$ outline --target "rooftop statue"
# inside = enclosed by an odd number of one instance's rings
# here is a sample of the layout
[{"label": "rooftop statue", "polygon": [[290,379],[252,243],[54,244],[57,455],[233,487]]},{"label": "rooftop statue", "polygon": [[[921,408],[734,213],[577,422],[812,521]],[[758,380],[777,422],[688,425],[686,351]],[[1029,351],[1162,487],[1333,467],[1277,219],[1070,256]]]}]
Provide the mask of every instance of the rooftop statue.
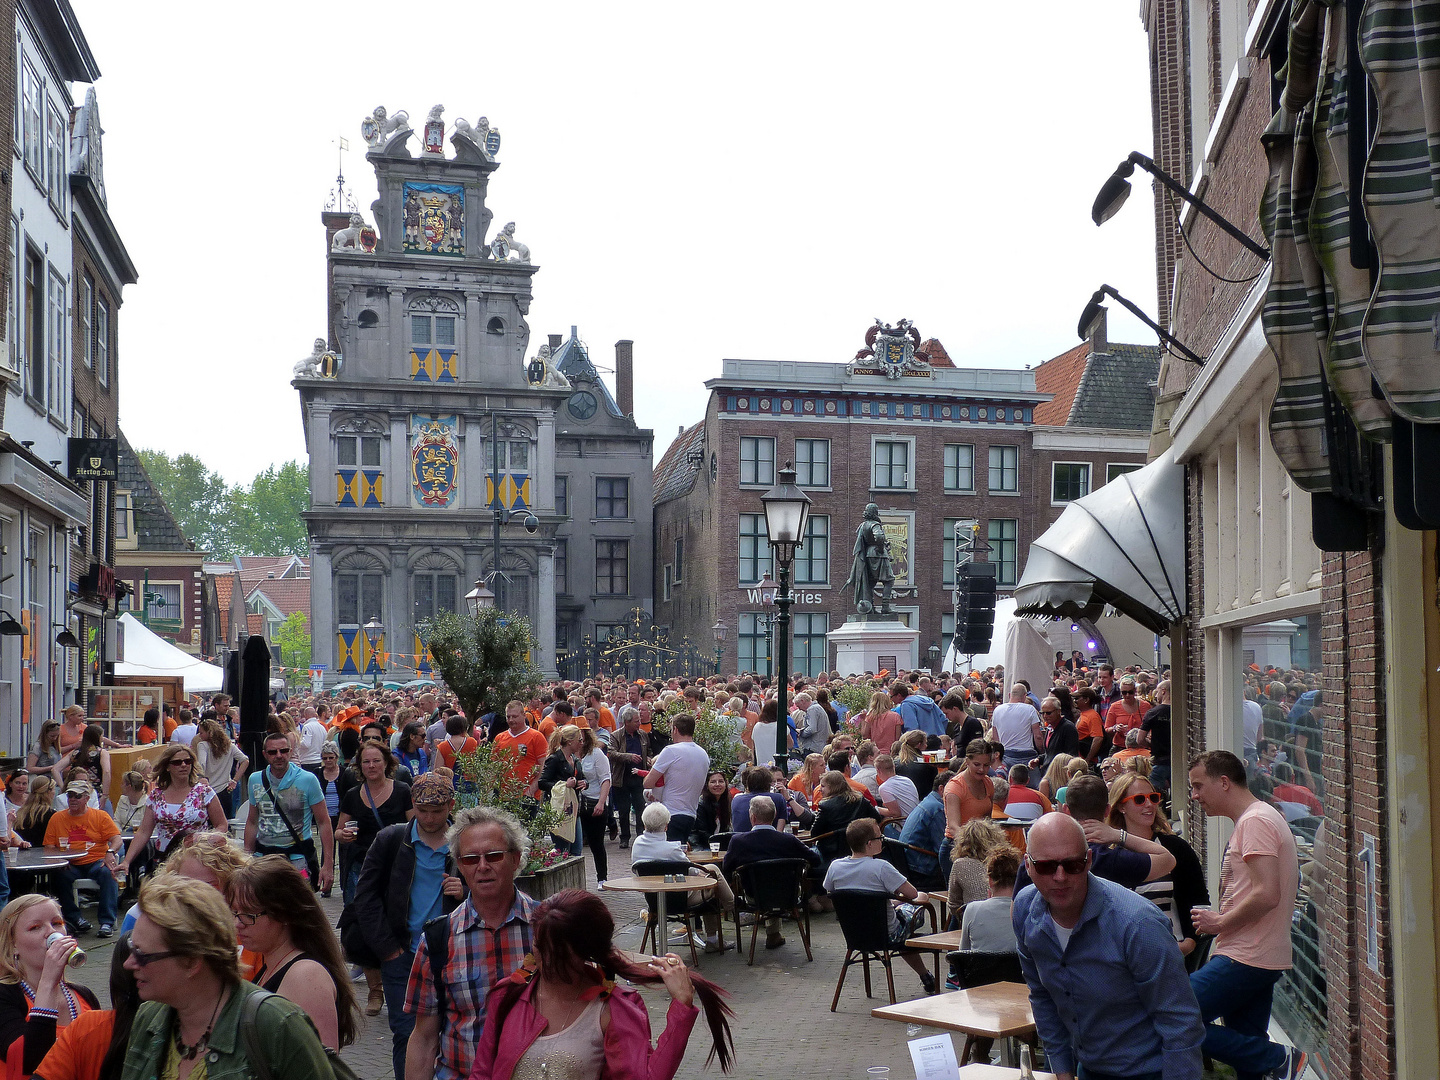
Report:
[{"label": "rooftop statue", "polygon": [[928,354],[922,350],[920,334],[909,319],[902,319],[894,326],[877,318],[874,325],[866,331],[865,347],[857,352],[847,369],[847,374],[882,374],[892,380],[907,374],[928,375],[931,371]]},{"label": "rooftop statue", "polygon": [[524,264],[531,264],[529,247],[514,238],[515,222],[508,223],[493,238],[490,245],[493,257],[497,261],[506,261]]},{"label": "rooftop statue", "polygon": [[351,213],[349,220],[349,226],[335,233],[332,240],[332,252],[370,253],[374,251],[377,239],[375,232],[366,224],[360,213]]},{"label": "rooftop statue", "polygon": [[361,123],[361,134],[371,150],[382,149],[394,135],[410,131],[407,113],[402,110],[389,117],[384,106],[377,106],[370,117],[365,118]]},{"label": "rooftop statue", "polygon": [[571,385],[566,376],[553,366],[551,350],[549,344],[542,344],[537,353],[527,366],[527,378],[531,385],[547,388],[569,389]]},{"label": "rooftop statue", "polygon": [[328,351],[326,338],[315,338],[312,353],[295,364],[292,373],[294,378],[320,378],[333,379],[338,376],[342,362],[340,354]]},{"label": "rooftop statue", "polygon": [[469,143],[484,161],[494,161],[500,145],[500,134],[498,130],[490,127],[487,116],[480,116],[473,126],[463,118],[457,119],[454,124],[454,134],[451,141],[463,140]]}]

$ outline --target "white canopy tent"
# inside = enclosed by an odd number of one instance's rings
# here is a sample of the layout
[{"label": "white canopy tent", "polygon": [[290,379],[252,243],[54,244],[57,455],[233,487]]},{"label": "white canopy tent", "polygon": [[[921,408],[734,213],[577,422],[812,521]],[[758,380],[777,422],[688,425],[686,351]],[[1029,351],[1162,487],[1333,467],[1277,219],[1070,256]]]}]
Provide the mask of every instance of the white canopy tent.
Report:
[{"label": "white canopy tent", "polygon": [[149,676],[183,676],[185,693],[219,692],[222,688],[223,668],[204,662],[180,649],[154,633],[127,611],[118,621],[123,628],[125,662],[115,664],[115,675],[120,676],[142,677]]},{"label": "white canopy tent", "polygon": [[1033,543],[1014,595],[1021,613],[1073,618],[1097,619],[1107,604],[1161,635],[1185,614],[1184,575],[1184,470],[1167,452],[1141,469],[1121,476],[1068,505],[1056,523]]}]

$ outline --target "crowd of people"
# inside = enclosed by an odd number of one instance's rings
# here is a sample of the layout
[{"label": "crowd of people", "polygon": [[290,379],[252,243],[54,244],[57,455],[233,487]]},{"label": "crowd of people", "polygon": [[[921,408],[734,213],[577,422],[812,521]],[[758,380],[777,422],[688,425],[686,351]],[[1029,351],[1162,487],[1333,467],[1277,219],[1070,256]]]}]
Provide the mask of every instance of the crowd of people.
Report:
[{"label": "crowd of people", "polygon": [[[916,954],[901,949],[936,890],[946,890],[963,949],[1015,953],[1029,983],[1041,1040],[1058,1075],[1188,1076],[1202,1051],[1246,1076],[1297,1075],[1302,1057],[1266,1038],[1272,988],[1288,965],[1298,869],[1292,822],[1321,816],[1319,691],[1303,672],[1255,671],[1246,691],[1243,756],[1214,752],[1190,764],[1187,789],[1204,810],[1236,821],[1213,909],[1200,860],[1169,824],[1171,785],[1169,684],[1163,673],[1058,659],[1051,687],[1006,682],[1004,671],[792,678],[783,717],[776,682],[766,677],[560,682],[472,719],[443,691],[316,694],[273,704],[255,771],[238,746],[238,713],[227,698],[147,714],[136,741],[164,744],[156,760],[123,775],[112,806],[108,739],[74,707],[42,727],[25,766],[4,778],[5,845],[84,848],[49,881],[21,881],[0,916],[0,1042],[12,1074],[48,1077],[190,1076],[200,1059],[213,1071],[261,1030],[276,1076],[330,1076],[327,1056],[354,1040],[362,1014],[387,1013],[396,1080],[528,1076],[550,1059],[631,1060],[639,1075],[672,1076],[702,1011],[713,1055],[726,1069],[734,1059],[723,992],[666,951],[641,964],[614,949],[614,921],[597,895],[571,889],[537,903],[514,885],[530,844],[524,819],[484,804],[466,758],[488,743],[533,805],[564,808],[550,841],[561,853],[590,856],[598,882],[641,864],[674,866],[713,843],[725,851],[719,865],[689,867],[698,884],[685,898],[707,951],[721,952],[720,920],[733,917],[746,866],[775,858],[803,860],[811,913],[833,910],[832,893],[879,892],[891,898],[893,940],[928,994],[939,990]],[[125,901],[108,1009],[64,979],[66,959],[90,927],[72,888],[83,877],[97,886],[98,935],[113,936]],[[672,998],[664,1032],[653,1047],[643,1004],[614,980],[663,986]],[[715,760],[695,738],[698,722],[718,720],[734,734],[735,760]],[[1116,962],[1135,973],[1133,1014],[1123,989],[1102,999],[1073,992],[1089,978],[1113,981]],[[336,936],[319,903],[338,886],[344,907]],[[765,947],[785,946],[780,917],[765,916]],[[350,964],[365,975],[363,1002],[352,987]]]}]

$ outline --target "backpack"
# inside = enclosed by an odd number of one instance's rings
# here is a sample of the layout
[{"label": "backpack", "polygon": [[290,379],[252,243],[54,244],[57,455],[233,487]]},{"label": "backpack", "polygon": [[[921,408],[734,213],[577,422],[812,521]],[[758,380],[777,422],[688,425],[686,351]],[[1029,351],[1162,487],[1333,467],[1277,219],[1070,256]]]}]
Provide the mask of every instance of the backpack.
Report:
[{"label": "backpack", "polygon": [[[256,1080],[276,1080],[267,1062],[257,1023],[259,1009],[265,999],[279,996],[263,990],[251,994],[242,1002],[239,1025],[249,1068]],[[359,1080],[358,1075],[330,1047],[325,1047],[325,1053],[330,1069],[332,1080]],[[316,1030],[314,1024],[307,1015],[312,1031]]]}]

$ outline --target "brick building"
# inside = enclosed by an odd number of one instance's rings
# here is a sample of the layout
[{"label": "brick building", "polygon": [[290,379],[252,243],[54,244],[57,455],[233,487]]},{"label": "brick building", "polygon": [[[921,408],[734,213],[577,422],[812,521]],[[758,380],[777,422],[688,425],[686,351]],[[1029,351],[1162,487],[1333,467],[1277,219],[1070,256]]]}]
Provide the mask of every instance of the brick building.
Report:
[{"label": "brick building", "polygon": [[921,634],[911,664],[928,663],[932,644],[944,655],[953,633],[952,591],[956,523],[980,525],[1002,593],[1016,585],[1023,552],[1071,500],[1144,463],[1156,349],[1107,343],[1102,321],[1090,342],[1032,371],[957,367],[935,340],[922,345],[934,363],[922,373],[893,379],[842,364],[725,360],[721,376],[706,383],[711,395],[703,421],[682,431],[655,468],[655,619],[678,637],[708,647],[717,621],[727,628],[720,669],[770,671],[772,649],[759,584],[773,569],[760,499],[786,461],[795,462],[799,483],[812,500],[808,539],[795,558],[792,669],[812,673],[832,668],[835,656],[824,637],[854,611],[847,580],[856,530],[867,502],[876,502],[889,535],[896,580],[895,611]]},{"label": "brick building", "polygon": [[[1435,521],[1416,513],[1417,497],[1433,487],[1433,458],[1426,472],[1416,403],[1436,397],[1436,380],[1398,396],[1386,360],[1393,350],[1369,320],[1375,281],[1351,259],[1373,244],[1381,264],[1397,258],[1388,229],[1401,221],[1406,244],[1434,250],[1428,179],[1419,216],[1411,221],[1392,187],[1387,206],[1364,199],[1364,217],[1353,214],[1346,192],[1372,192],[1375,179],[1363,157],[1347,159],[1344,113],[1329,111],[1335,94],[1348,93],[1348,116],[1363,115],[1378,74],[1386,79],[1390,116],[1402,116],[1419,101],[1418,80],[1406,88],[1404,50],[1355,83],[1344,54],[1357,46],[1342,4],[1312,10],[1320,19],[1291,25],[1289,2],[1225,0],[1199,7],[1176,0],[1145,0],[1140,9],[1150,40],[1156,162],[1228,220],[1275,248],[1269,266],[1187,205],[1176,215],[1169,199],[1157,198],[1157,276],[1162,324],[1206,362],[1200,367],[1166,354],[1160,366],[1151,455],[1170,455],[1185,469],[1186,615],[1174,628],[1175,756],[1243,747],[1242,696],[1267,666],[1291,670],[1320,692],[1320,707],[1264,726],[1325,812],[1291,822],[1302,854],[1302,884],[1292,932],[1296,966],[1277,984],[1273,1018],[1327,1080],[1440,1075],[1434,868],[1440,863],[1440,833],[1434,811],[1440,792],[1440,622],[1437,617]],[[1302,300],[1293,326],[1281,296],[1305,296],[1292,224],[1311,241],[1325,285],[1329,332],[1322,366],[1311,313]],[[1192,804],[1182,819],[1215,888],[1229,823],[1204,819]],[[1292,167],[1312,147],[1328,147],[1313,178],[1315,219]],[[1434,372],[1428,307],[1421,342],[1401,352]],[[1301,110],[1315,130],[1307,145],[1289,139]],[[1388,161],[1406,160],[1383,121],[1375,144],[1390,146]],[[1433,30],[1418,28],[1418,49],[1434,49]],[[1288,92],[1274,77],[1291,56]],[[1262,239],[1256,212],[1263,200],[1268,227]],[[1176,223],[1187,232],[1190,248],[1178,246]]]}]

